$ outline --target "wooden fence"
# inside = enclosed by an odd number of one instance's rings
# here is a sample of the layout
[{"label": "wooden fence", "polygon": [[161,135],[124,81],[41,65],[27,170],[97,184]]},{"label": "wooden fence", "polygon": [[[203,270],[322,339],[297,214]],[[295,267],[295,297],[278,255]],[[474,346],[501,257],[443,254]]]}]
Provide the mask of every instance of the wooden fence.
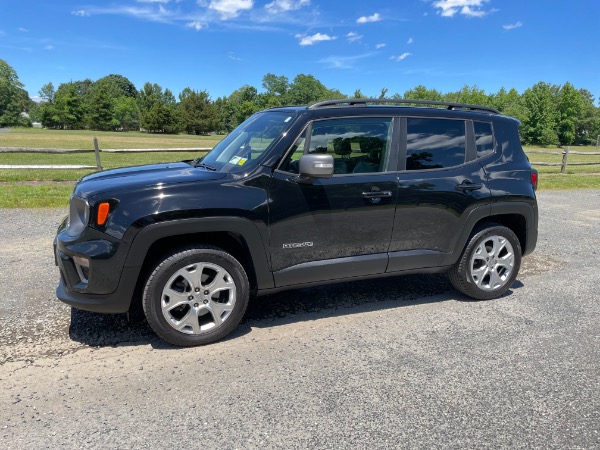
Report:
[{"label": "wooden fence", "polygon": [[562,156],[562,161],[559,163],[535,162],[532,161],[531,164],[535,166],[561,166],[561,173],[565,173],[567,165],[577,166],[596,165],[600,165],[600,161],[584,162],[580,162],[568,163],[568,156],[571,155],[598,156],[600,156],[600,152],[583,152],[571,151],[569,146],[566,146],[562,152],[558,152],[537,150],[525,150],[525,154],[538,154],[555,155]]},{"label": "wooden fence", "polygon": [[94,150],[60,149],[43,149],[21,148],[3,148],[1,153],[47,153],[54,154],[77,153],[95,153],[96,165],[58,164],[60,165],[6,165],[0,164],[0,169],[61,169],[68,170],[93,169],[102,170],[100,155],[101,152],[114,153],[130,153],[153,152],[180,152],[203,151],[211,150],[213,148],[156,148],[134,149],[99,149],[98,140],[94,137],[93,142]]}]

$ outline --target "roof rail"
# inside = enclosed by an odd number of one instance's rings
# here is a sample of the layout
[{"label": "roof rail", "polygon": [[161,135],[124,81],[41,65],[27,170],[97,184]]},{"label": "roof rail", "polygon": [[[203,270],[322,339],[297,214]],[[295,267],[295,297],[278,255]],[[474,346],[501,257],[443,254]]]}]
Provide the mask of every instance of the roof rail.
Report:
[{"label": "roof rail", "polygon": [[398,99],[372,99],[354,98],[352,99],[343,99],[322,101],[311,105],[308,109],[315,109],[342,106],[367,106],[367,104],[402,104],[425,105],[430,105],[445,106],[450,110],[468,110],[493,113],[494,114],[501,114],[498,110],[488,107],[477,105],[449,102],[422,100]]}]

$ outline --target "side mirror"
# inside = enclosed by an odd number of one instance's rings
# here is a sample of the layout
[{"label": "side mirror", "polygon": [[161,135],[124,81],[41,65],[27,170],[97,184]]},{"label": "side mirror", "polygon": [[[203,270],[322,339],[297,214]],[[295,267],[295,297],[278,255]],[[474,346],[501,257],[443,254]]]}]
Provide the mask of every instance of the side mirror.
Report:
[{"label": "side mirror", "polygon": [[307,154],[302,156],[299,161],[299,171],[301,177],[318,178],[327,178],[332,176],[334,171],[334,160],[332,155],[322,154]]}]

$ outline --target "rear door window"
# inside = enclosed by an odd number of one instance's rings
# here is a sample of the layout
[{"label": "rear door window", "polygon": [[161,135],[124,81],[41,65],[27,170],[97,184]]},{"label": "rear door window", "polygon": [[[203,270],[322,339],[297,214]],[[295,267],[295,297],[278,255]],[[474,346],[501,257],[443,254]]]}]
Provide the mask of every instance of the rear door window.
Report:
[{"label": "rear door window", "polygon": [[421,118],[407,118],[407,151],[406,170],[438,169],[457,166],[465,163],[466,147],[466,141],[465,120],[460,120]]}]

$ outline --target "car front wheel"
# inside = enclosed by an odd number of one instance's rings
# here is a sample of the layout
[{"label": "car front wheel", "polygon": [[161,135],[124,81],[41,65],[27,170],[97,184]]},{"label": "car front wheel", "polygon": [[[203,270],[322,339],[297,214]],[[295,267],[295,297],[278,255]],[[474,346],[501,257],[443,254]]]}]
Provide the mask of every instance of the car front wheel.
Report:
[{"label": "car front wheel", "polygon": [[148,322],[157,335],[173,345],[184,346],[204,345],[219,340],[234,330],[241,320],[246,310],[249,296],[249,285],[247,276],[241,264],[228,253],[218,248],[193,246],[176,251],[162,260],[156,267],[148,279],[144,290],[143,303],[144,311]]}]

